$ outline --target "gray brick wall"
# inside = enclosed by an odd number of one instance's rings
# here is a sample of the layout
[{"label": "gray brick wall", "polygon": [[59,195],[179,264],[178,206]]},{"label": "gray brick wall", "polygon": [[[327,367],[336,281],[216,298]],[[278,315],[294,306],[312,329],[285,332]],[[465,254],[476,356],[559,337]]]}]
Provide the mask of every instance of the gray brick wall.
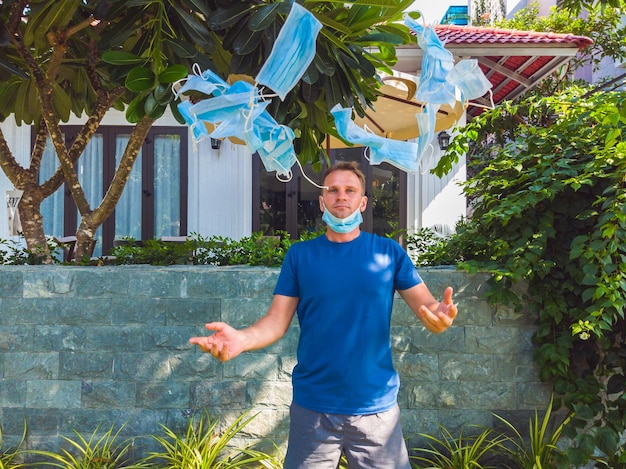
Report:
[{"label": "gray brick wall", "polygon": [[[259,414],[241,435],[249,442],[274,442],[284,448],[288,429],[288,408],[291,397],[290,375],[295,362],[298,328],[296,320],[283,340],[263,350],[247,353],[224,365],[188,345],[188,337],[204,333],[204,323],[221,319],[236,327],[247,325],[266,312],[279,269],[243,267],[175,266],[69,267],[65,266],[23,267],[0,266],[0,423],[6,448],[20,439],[26,421],[29,448],[59,449],[63,436],[73,437],[76,430],[88,436],[98,425],[102,428],[125,425],[121,435],[136,436],[162,433],[161,425],[179,429],[194,412],[204,408],[226,425],[248,408]],[[420,445],[419,432],[435,433],[439,424],[453,431],[466,423],[492,425],[495,412],[522,427],[536,409],[543,410],[549,398],[549,388],[540,383],[532,359],[533,318],[505,307],[492,308],[483,297],[488,276],[465,274],[449,269],[425,269],[420,272],[434,295],[439,297],[445,286],[453,285],[460,313],[452,328],[440,335],[426,333],[400,298],[396,297],[392,329],[392,343],[402,384],[399,399],[404,430],[412,445]],[[147,437],[138,449],[139,454],[151,448]]]}]

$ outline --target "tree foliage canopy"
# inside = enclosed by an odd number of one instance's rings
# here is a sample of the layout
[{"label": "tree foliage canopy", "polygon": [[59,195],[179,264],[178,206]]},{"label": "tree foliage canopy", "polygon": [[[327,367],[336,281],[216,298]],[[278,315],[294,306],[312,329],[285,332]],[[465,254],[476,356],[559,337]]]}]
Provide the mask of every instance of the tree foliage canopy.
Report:
[{"label": "tree foliage canopy", "polygon": [[[18,124],[33,125],[37,136],[28,169],[19,165],[0,132],[0,166],[17,189],[25,190],[19,208],[28,248],[47,247],[41,223],[40,203],[66,181],[82,219],[77,231],[77,256],[88,255],[93,251],[95,232],[113,212],[147,133],[152,125],[169,108],[178,117],[177,98],[172,91],[174,84],[194,71],[194,64],[202,70],[210,69],[225,78],[232,74],[256,76],[270,52],[290,10],[291,2],[227,0],[114,0],[107,2],[88,0],[5,0],[0,2],[0,122],[12,115]],[[326,135],[335,133],[329,109],[336,104],[353,108],[360,114],[376,99],[380,70],[389,72],[396,61],[395,46],[414,41],[407,28],[397,21],[412,2],[408,0],[389,0],[327,1],[305,0],[301,2],[324,25],[318,37],[315,58],[300,81],[282,102],[276,97],[267,109],[279,123],[290,126],[296,135],[295,148],[301,162],[319,163],[325,154],[323,144]],[[134,128],[111,184],[97,208],[88,203],[74,166],[108,110],[113,108],[123,111]],[[60,163],[59,170],[47,182],[38,181],[41,159],[48,138],[52,142]],[[72,115],[88,118],[77,138],[66,143],[59,125]]]}]

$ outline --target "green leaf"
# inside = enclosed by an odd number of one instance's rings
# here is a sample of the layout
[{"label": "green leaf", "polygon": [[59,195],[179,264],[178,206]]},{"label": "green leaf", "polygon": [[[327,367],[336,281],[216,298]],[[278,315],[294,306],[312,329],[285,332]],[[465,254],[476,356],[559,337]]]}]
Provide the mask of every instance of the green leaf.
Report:
[{"label": "green leaf", "polygon": [[250,17],[248,23],[248,27],[253,31],[262,31],[269,27],[275,19],[279,10],[281,6],[281,2],[278,2],[267,5],[265,5],[257,9]]},{"label": "green leaf", "polygon": [[244,17],[251,10],[252,6],[246,3],[238,3],[228,8],[218,8],[210,17],[208,23],[211,30],[216,31],[225,29],[235,24]]},{"label": "green leaf", "polygon": [[263,33],[262,31],[256,31],[251,33],[247,29],[243,28],[237,36],[233,42],[233,51],[237,54],[241,55],[245,55],[249,54],[255,50],[259,46],[261,37],[262,37]]},{"label": "green leaf", "polygon": [[174,83],[187,77],[189,73],[188,69],[183,65],[178,64],[169,66],[166,70],[159,74],[158,80],[162,83]]},{"label": "green leaf", "polygon": [[173,116],[178,123],[182,125],[186,125],[186,122],[184,118],[180,112],[178,108],[178,104],[180,104],[180,100],[176,100],[178,101],[171,101],[169,105]]},{"label": "green leaf", "polygon": [[132,65],[147,62],[144,58],[138,56],[130,52],[119,50],[114,51],[107,51],[102,54],[102,60],[106,63],[114,65]]},{"label": "green leaf", "polygon": [[191,58],[195,56],[198,52],[194,45],[176,38],[164,40],[165,45],[170,47],[172,51],[177,57],[184,58]]},{"label": "green leaf", "polygon": [[137,92],[142,92],[147,91],[153,88],[155,84],[155,76],[152,70],[142,67],[132,68],[128,74],[125,81],[125,85],[130,91]]},{"label": "green leaf", "polygon": [[69,95],[64,91],[60,85],[56,84],[53,87],[52,100],[53,106],[55,111],[59,117],[61,121],[66,122],[69,120],[70,115],[72,106],[72,102]]},{"label": "green leaf", "polygon": [[163,105],[158,102],[152,93],[145,98],[144,104],[144,108],[145,114],[153,119],[157,119],[163,115],[167,105]]},{"label": "green leaf", "polygon": [[136,123],[140,121],[145,115],[145,107],[144,102],[146,98],[144,95],[138,95],[131,101],[126,109],[126,118],[129,123]]},{"label": "green leaf", "polygon": [[615,430],[605,427],[601,427],[596,429],[595,434],[595,438],[597,447],[607,455],[612,455],[616,454],[617,448],[619,441],[619,434]]}]

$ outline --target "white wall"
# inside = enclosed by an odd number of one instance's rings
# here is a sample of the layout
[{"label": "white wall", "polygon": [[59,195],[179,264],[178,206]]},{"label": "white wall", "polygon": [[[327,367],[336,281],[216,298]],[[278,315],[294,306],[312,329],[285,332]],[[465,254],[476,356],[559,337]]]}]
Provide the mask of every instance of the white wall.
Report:
[{"label": "white wall", "polygon": [[[17,126],[12,116],[0,124],[0,128],[6,140],[10,150],[21,165],[27,167],[31,150],[31,133],[30,126],[23,125]],[[0,194],[2,198],[0,205],[0,238],[17,240],[18,236],[8,237],[8,218],[6,202],[6,191],[14,189],[13,185],[4,174],[4,172],[0,170]]]}]

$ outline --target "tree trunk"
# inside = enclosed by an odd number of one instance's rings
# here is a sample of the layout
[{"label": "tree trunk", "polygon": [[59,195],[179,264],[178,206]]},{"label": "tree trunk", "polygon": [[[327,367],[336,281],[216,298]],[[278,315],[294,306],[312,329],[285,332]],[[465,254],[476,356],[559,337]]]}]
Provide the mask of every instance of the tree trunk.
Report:
[{"label": "tree trunk", "polygon": [[125,187],[140,150],[147,135],[154,122],[152,118],[145,116],[134,127],[122,157],[104,197],[98,207],[92,211],[81,215],[81,221],[76,234],[77,239],[75,261],[77,265],[83,257],[92,257],[95,244],[95,235],[98,228],[112,215]]},{"label": "tree trunk", "polygon": [[98,226],[90,226],[87,220],[83,217],[77,230],[76,237],[75,257],[74,262],[78,265],[83,258],[89,258],[92,256],[96,243],[95,236]]},{"label": "tree trunk", "polygon": [[43,228],[43,219],[40,208],[41,204],[41,200],[31,195],[32,191],[25,190],[18,206],[23,235],[28,249],[35,255],[42,258],[42,262],[49,265],[52,261],[51,255]]}]

